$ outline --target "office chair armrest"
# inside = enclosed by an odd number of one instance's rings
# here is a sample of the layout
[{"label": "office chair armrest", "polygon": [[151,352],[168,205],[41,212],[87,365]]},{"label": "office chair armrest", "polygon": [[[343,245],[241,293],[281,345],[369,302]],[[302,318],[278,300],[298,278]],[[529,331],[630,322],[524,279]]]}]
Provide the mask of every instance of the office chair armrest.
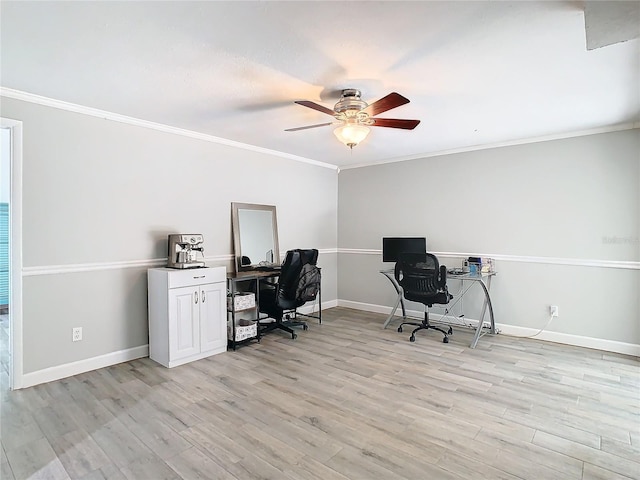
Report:
[{"label": "office chair armrest", "polygon": [[394,269],[394,276],[397,282],[398,281],[399,283],[400,279],[400,274],[401,272],[400,261],[396,262]]},{"label": "office chair armrest", "polygon": [[266,289],[273,290],[278,288],[278,283],[274,283],[263,281],[264,282],[260,282],[260,289]]},{"label": "office chair armrest", "polygon": [[440,268],[440,284],[442,288],[445,288],[446,286],[447,272],[447,267],[443,265],[441,265]]}]

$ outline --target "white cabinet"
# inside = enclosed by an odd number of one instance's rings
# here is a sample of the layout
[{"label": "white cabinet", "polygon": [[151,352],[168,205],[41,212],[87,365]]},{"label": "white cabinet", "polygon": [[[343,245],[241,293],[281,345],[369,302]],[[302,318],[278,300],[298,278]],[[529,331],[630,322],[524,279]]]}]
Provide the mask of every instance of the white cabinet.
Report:
[{"label": "white cabinet", "polygon": [[226,271],[224,267],[179,270],[166,268],[154,268],[148,270],[149,341],[149,355],[151,359],[167,367],[173,367],[212,355],[226,351],[227,347],[226,304]]}]

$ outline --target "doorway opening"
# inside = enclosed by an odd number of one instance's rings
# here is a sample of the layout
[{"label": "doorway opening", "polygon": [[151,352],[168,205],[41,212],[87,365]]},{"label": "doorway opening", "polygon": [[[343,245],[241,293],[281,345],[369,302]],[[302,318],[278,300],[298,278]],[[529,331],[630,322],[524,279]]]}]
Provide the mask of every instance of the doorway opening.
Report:
[{"label": "doorway opening", "polygon": [[9,255],[9,221],[10,187],[11,141],[11,130],[3,127],[0,131],[1,160],[0,179],[0,372],[3,387],[10,385],[11,344],[10,339],[9,304],[10,266]]},{"label": "doorway opening", "polygon": [[0,386],[1,390],[22,388],[22,242],[21,238],[22,226],[21,196],[22,174],[22,122],[0,117],[0,288]]}]

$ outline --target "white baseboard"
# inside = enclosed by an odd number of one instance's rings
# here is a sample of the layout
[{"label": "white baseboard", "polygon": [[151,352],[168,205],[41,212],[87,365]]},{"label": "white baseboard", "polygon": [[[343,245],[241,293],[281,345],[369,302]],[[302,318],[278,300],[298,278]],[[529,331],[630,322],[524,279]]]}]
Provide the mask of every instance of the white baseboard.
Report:
[{"label": "white baseboard", "polygon": [[79,374],[147,356],[149,355],[149,350],[148,345],[145,345],[115,352],[96,357],[48,368],[23,375],[20,388],[25,388],[40,384],[57,380]]},{"label": "white baseboard", "polygon": [[339,299],[337,302],[337,306],[356,309],[376,313],[387,314],[387,315],[391,313],[392,308],[390,307],[378,305],[352,301]]},{"label": "white baseboard", "polygon": [[588,348],[638,357],[640,357],[640,345],[616,341],[576,335],[551,331],[544,331],[537,335],[538,329],[502,324],[497,324],[496,327],[500,329],[501,334],[518,337],[525,337],[557,343]]},{"label": "white baseboard", "polygon": [[[106,367],[139,358],[148,357],[149,353],[148,345],[141,346],[79,361],[48,368],[22,375],[20,384],[15,386],[17,388],[26,388],[40,384],[58,380],[90,371]],[[299,311],[304,314],[313,314],[317,311],[315,304],[308,304],[300,308]],[[333,300],[322,303],[322,310],[338,306],[338,300]]]},{"label": "white baseboard", "polygon": [[[633,356],[640,357],[640,345],[616,341],[550,331],[544,331],[534,337],[530,337],[537,333],[538,329],[517,326],[505,324],[495,324],[500,334],[511,336],[520,337],[527,337],[557,343],[594,349],[603,351],[623,354]],[[338,306],[388,315],[391,313],[392,308],[390,307],[345,300],[337,300]],[[420,319],[423,314],[422,312],[408,310],[406,315]],[[465,318],[465,322],[476,325],[478,324],[478,320]],[[436,321],[440,317],[437,313],[432,316]],[[400,307],[396,313],[401,315]]]},{"label": "white baseboard", "polygon": [[[149,352],[148,344],[79,361],[48,368],[23,375],[18,388],[24,388],[65,378],[75,375],[148,356]],[[544,331],[534,337],[535,339],[611,352],[640,357],[640,345],[550,331]],[[322,303],[322,310],[338,306],[387,315],[392,311],[391,307],[339,299]],[[520,337],[528,337],[535,334],[538,330],[530,328],[497,323],[496,327],[504,335]],[[299,308],[300,312],[306,314],[314,314],[316,305],[312,304]],[[420,318],[423,312],[407,310],[407,314],[411,317]],[[465,318],[465,322],[477,325],[478,320]],[[434,314],[435,321],[440,315]]]},{"label": "white baseboard", "polygon": [[[297,309],[300,313],[308,315],[317,313],[317,307],[315,303],[308,303]],[[322,302],[322,310],[338,306],[338,300],[331,300],[333,301]]]}]

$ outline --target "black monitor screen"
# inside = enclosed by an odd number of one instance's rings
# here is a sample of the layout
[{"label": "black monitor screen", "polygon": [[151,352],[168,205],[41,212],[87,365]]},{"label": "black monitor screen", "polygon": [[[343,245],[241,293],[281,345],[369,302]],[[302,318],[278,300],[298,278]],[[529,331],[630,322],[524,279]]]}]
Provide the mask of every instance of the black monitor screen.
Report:
[{"label": "black monitor screen", "polygon": [[400,253],[426,253],[426,238],[422,237],[383,237],[382,242],[383,262],[397,262]]}]

